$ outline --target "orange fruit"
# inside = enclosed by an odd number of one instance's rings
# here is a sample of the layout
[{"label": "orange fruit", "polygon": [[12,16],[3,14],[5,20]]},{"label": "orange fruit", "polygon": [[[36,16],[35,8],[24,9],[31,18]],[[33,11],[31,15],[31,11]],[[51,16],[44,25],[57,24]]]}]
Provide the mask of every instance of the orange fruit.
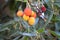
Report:
[{"label": "orange fruit", "polygon": [[30,17],[28,21],[29,25],[34,25],[35,21],[35,18],[34,17]]},{"label": "orange fruit", "polygon": [[28,21],[29,18],[30,17],[24,14],[23,17],[24,20],[27,21]]},{"label": "orange fruit", "polygon": [[23,16],[23,11],[19,10],[17,13],[18,18],[19,17]]},{"label": "orange fruit", "polygon": [[30,16],[32,12],[33,11],[29,8],[25,8],[24,11],[24,13],[28,16]]},{"label": "orange fruit", "polygon": [[36,17],[36,12],[32,11],[31,17],[37,18]]}]

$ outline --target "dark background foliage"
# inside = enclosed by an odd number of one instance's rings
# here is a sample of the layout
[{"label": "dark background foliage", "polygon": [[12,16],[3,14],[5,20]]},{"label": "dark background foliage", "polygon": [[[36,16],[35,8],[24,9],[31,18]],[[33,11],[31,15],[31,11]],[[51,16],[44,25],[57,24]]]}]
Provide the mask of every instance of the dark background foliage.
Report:
[{"label": "dark background foliage", "polygon": [[[26,22],[21,18],[16,17],[16,13],[21,5],[22,7],[22,9],[23,11],[26,6],[26,2],[24,2],[13,0],[8,0],[7,2],[3,0],[0,0],[0,40],[60,40],[60,0],[47,0],[49,1],[45,0],[44,0],[44,4],[47,9],[47,11],[45,13],[47,20],[44,24],[44,22],[40,17],[40,19],[39,23],[37,23],[39,19],[38,17],[36,20],[36,25],[35,25],[31,27],[28,27],[30,26],[26,23],[28,22]],[[52,5],[53,5],[53,6],[52,7]]]}]

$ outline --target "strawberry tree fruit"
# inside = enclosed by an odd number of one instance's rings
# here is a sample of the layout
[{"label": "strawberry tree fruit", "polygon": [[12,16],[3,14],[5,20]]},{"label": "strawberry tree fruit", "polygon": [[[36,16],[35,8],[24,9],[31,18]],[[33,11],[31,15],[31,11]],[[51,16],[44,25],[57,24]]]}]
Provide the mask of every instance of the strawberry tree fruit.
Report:
[{"label": "strawberry tree fruit", "polygon": [[27,16],[30,16],[32,14],[32,10],[30,8],[26,8],[25,7],[24,12]]},{"label": "strawberry tree fruit", "polygon": [[29,25],[34,25],[35,23],[35,18],[34,17],[30,17],[28,21]]},{"label": "strawberry tree fruit", "polygon": [[43,5],[41,8],[41,9],[44,13],[46,11],[46,7]]},{"label": "strawberry tree fruit", "polygon": [[23,16],[23,11],[21,10],[20,9],[17,13],[18,18],[19,17]]},{"label": "strawberry tree fruit", "polygon": [[32,11],[31,17],[32,17],[36,18],[37,14],[36,16],[36,12]]},{"label": "strawberry tree fruit", "polygon": [[30,17],[24,14],[23,17],[24,20],[27,21],[28,21],[29,18]]}]

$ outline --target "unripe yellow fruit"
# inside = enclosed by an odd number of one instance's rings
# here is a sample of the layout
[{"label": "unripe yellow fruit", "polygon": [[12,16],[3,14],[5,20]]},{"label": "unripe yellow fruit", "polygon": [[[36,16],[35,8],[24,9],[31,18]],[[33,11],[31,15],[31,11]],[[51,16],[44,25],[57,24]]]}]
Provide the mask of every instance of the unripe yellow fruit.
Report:
[{"label": "unripe yellow fruit", "polygon": [[34,14],[33,10],[31,16],[35,15]]},{"label": "unripe yellow fruit", "polygon": [[34,25],[35,23],[35,18],[34,17],[30,17],[28,21],[29,25]]},{"label": "unripe yellow fruit", "polygon": [[31,17],[37,18],[36,17],[36,12],[32,11]]},{"label": "unripe yellow fruit", "polygon": [[23,17],[24,20],[27,21],[28,21],[29,18],[30,17],[24,14]]},{"label": "unripe yellow fruit", "polygon": [[23,16],[23,11],[21,10],[20,9],[17,13],[18,18],[19,17]]}]

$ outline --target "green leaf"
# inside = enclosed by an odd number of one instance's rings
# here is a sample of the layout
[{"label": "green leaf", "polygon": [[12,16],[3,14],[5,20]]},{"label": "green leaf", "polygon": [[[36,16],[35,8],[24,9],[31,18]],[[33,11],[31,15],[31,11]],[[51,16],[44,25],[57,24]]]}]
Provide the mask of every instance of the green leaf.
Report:
[{"label": "green leaf", "polygon": [[12,25],[16,23],[14,22],[16,21],[12,20],[2,25],[0,25],[0,31],[5,30]]},{"label": "green leaf", "polygon": [[9,28],[3,28],[5,29],[0,29],[0,32],[7,30],[9,30]]},{"label": "green leaf", "polygon": [[56,32],[49,30],[50,33],[55,36],[59,38],[60,38],[60,34],[59,36]]},{"label": "green leaf", "polygon": [[15,0],[18,1],[22,1],[20,0]]},{"label": "green leaf", "polygon": [[35,24],[33,25],[36,25],[38,23],[39,19],[40,18],[36,18]]},{"label": "green leaf", "polygon": [[55,30],[59,32],[60,28],[60,22],[56,22],[55,25],[56,30],[55,28]]},{"label": "green leaf", "polygon": [[4,40],[4,39],[0,37],[0,40]]},{"label": "green leaf", "polygon": [[55,0],[55,6],[56,4],[59,8],[60,6],[60,0]]},{"label": "green leaf", "polygon": [[24,33],[20,32],[18,33],[24,36],[27,36],[32,37],[33,36],[37,36],[36,33],[28,33],[22,32]]},{"label": "green leaf", "polygon": [[27,2],[27,0],[24,0],[24,2]]},{"label": "green leaf", "polygon": [[15,24],[15,22],[16,21],[12,20],[0,26],[6,26],[11,24]]},{"label": "green leaf", "polygon": [[60,6],[60,2],[59,4],[55,3],[55,6],[56,4],[59,8]]},{"label": "green leaf", "polygon": [[15,1],[20,1],[27,2],[27,0],[17,0]]},{"label": "green leaf", "polygon": [[9,37],[16,36],[14,35],[19,35],[19,31],[15,31],[17,32],[12,33]]},{"label": "green leaf", "polygon": [[49,24],[52,19],[54,13],[55,12],[50,10],[51,13],[50,14],[44,26],[42,27],[45,27]]},{"label": "green leaf", "polygon": [[28,37],[26,36],[25,35],[24,40],[28,40]]},{"label": "green leaf", "polygon": [[12,40],[17,40],[21,37],[19,36],[14,39]]},{"label": "green leaf", "polygon": [[41,33],[45,31],[44,28],[42,28],[36,31],[39,33]]}]

